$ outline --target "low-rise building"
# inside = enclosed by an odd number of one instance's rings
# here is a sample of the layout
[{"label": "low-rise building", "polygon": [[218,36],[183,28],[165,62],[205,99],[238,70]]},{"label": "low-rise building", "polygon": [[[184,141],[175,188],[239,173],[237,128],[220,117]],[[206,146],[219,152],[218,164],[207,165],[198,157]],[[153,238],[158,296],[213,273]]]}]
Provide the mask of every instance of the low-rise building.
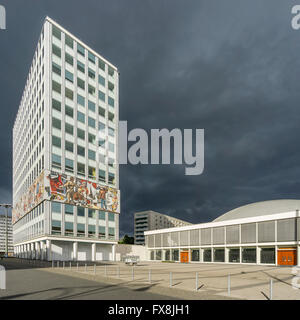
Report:
[{"label": "low-rise building", "polygon": [[274,200],[254,203],[237,208],[226,213],[209,223],[196,224],[188,226],[149,231],[145,232],[147,256],[147,260],[201,263],[229,263],[281,265],[300,265],[300,219],[299,215],[300,205],[300,200]]}]

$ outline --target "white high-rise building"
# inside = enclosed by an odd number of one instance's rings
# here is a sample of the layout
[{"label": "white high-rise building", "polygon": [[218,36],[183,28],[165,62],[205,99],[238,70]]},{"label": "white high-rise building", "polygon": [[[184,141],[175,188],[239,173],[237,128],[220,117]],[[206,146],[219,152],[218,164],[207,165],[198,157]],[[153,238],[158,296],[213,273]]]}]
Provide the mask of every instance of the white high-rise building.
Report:
[{"label": "white high-rise building", "polygon": [[115,246],[119,237],[119,224],[120,202],[118,156],[118,120],[119,116],[118,89],[118,71],[116,67],[50,18],[46,17],[30,69],[13,129],[13,231],[15,255],[26,258],[53,260],[75,260],[94,261],[115,259]]},{"label": "white high-rise building", "polygon": [[12,224],[11,217],[8,216],[7,219],[5,215],[0,215],[0,256],[2,256],[6,254],[7,251],[8,255],[12,255],[13,253],[13,243]]},{"label": "white high-rise building", "polygon": [[173,217],[150,210],[146,210],[148,211],[136,212],[134,215],[134,240],[135,244],[141,245],[145,244],[145,237],[144,232],[146,231],[162,229],[174,227],[179,227],[184,226],[191,225],[191,223]]}]

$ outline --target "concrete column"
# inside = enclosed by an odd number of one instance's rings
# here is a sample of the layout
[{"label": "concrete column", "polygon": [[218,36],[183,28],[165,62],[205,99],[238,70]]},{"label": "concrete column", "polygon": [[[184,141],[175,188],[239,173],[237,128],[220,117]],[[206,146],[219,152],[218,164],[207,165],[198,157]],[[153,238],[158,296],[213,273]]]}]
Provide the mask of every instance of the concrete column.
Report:
[{"label": "concrete column", "polygon": [[112,245],[112,261],[116,261],[116,245]]},{"label": "concrete column", "polygon": [[31,258],[34,259],[36,258],[36,256],[35,243],[33,243],[35,242],[31,243],[31,253],[32,251]]},{"label": "concrete column", "polygon": [[225,248],[225,263],[228,263],[229,261],[229,248]]},{"label": "concrete column", "polygon": [[242,263],[242,247],[240,247],[240,263]]},{"label": "concrete column", "polygon": [[76,261],[78,260],[78,242],[74,242],[73,245],[73,260]]},{"label": "concrete column", "polygon": [[260,247],[256,247],[256,261],[257,259],[256,263],[259,264],[261,263],[260,255],[261,251],[261,248]]},{"label": "concrete column", "polygon": [[31,249],[29,248],[31,248],[30,244],[27,244],[26,246],[26,250],[27,254],[25,255],[27,255],[27,259],[31,259]]},{"label": "concrete column", "polygon": [[40,260],[41,258],[41,254],[40,243],[38,242],[35,243],[35,248],[36,254],[35,259]]},{"label": "concrete column", "polygon": [[96,243],[92,243],[92,261],[96,261]]},{"label": "concrete column", "polygon": [[[300,266],[300,246],[297,246],[297,266]],[[276,262],[277,264],[277,260],[276,258]]]},{"label": "concrete column", "polygon": [[39,255],[40,260],[44,260],[44,242],[42,241],[41,240],[39,244],[40,250],[40,257]]},{"label": "concrete column", "polygon": [[46,244],[47,256],[47,261],[51,261],[52,259],[52,247],[51,240],[46,240]]}]

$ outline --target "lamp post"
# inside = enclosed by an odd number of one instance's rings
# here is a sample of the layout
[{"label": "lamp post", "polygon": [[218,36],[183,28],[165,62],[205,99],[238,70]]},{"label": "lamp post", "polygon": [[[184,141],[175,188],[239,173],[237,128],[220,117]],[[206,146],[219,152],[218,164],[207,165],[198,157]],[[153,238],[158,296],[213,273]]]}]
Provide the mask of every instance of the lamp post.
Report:
[{"label": "lamp post", "polygon": [[6,212],[5,227],[6,231],[5,242],[6,253],[5,251],[6,257],[8,257],[8,208],[12,208],[12,205],[10,204],[0,204],[0,207],[2,207],[6,208]]}]

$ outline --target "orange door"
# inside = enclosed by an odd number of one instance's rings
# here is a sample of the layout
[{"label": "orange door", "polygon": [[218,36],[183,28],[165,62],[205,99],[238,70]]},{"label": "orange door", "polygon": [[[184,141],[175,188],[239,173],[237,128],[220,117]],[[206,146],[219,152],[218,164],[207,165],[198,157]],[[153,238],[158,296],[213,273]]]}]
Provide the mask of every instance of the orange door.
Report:
[{"label": "orange door", "polygon": [[278,262],[278,265],[296,265],[297,263],[297,255],[296,257],[297,251],[295,250],[278,250],[277,258]]},{"label": "orange door", "polygon": [[181,252],[180,255],[180,262],[183,263],[188,263],[189,261],[189,255],[188,251],[183,251],[185,252]]}]

